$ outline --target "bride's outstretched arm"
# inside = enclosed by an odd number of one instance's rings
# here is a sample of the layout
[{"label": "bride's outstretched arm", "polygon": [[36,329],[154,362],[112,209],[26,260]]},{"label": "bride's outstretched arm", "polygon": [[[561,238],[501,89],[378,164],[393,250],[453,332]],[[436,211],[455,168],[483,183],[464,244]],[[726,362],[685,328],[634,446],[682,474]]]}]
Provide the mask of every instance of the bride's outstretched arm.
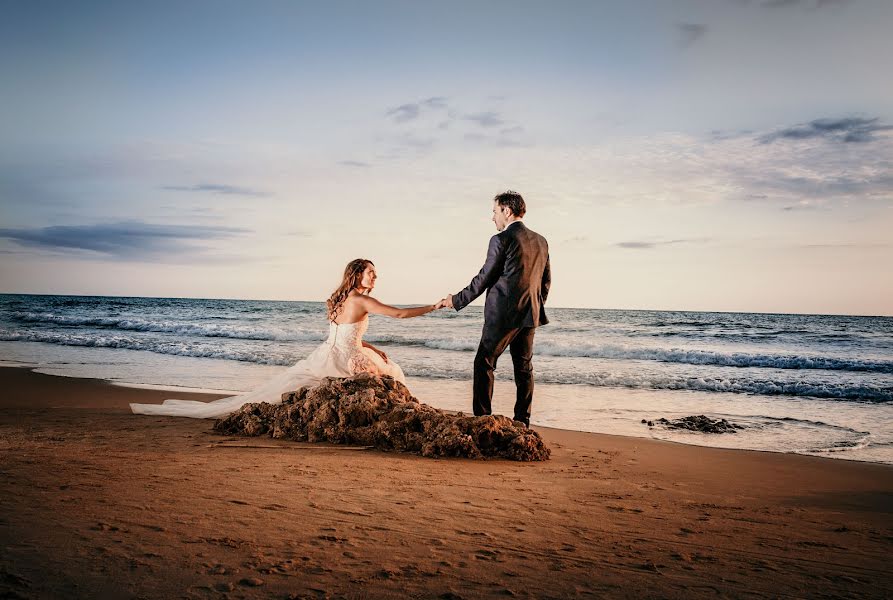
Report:
[{"label": "bride's outstretched arm", "polygon": [[362,296],[363,307],[368,313],[385,315],[394,318],[411,318],[421,316],[437,309],[438,305],[435,304],[408,308],[400,308],[382,303],[374,298],[369,296]]}]

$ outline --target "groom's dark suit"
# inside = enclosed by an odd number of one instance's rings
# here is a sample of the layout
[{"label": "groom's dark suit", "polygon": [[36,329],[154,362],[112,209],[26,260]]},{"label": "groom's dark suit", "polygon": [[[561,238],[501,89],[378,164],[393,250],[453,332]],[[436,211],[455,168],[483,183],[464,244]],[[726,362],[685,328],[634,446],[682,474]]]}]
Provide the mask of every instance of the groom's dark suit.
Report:
[{"label": "groom's dark suit", "polygon": [[527,228],[521,221],[515,221],[490,239],[486,263],[467,287],[452,297],[453,306],[458,312],[486,290],[483,333],[474,363],[473,411],[476,416],[490,414],[494,379],[493,374],[499,356],[509,347],[512,356],[517,394],[513,418],[529,425],[530,411],[533,394],[533,373],[531,364],[535,327],[549,323],[544,308],[551,281],[548,245],[544,237]]}]

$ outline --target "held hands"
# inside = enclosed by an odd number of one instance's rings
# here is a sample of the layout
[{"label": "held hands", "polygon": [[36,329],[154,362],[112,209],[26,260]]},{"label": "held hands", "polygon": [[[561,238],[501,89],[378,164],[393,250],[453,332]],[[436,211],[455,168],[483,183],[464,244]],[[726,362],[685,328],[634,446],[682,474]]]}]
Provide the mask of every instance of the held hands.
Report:
[{"label": "held hands", "polygon": [[452,295],[449,293],[446,297],[434,305],[436,310],[444,308],[453,308],[452,299]]}]

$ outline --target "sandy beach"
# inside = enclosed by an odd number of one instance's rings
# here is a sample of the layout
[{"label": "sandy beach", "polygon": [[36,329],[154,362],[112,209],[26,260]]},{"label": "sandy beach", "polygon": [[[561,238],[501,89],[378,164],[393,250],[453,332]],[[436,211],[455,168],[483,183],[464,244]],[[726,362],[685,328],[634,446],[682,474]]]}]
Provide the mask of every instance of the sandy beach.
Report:
[{"label": "sandy beach", "polygon": [[795,455],[695,447],[644,439],[537,428],[553,451],[547,463],[435,459],[373,450],[215,435],[210,421],[131,415],[128,402],[160,402],[172,392],[118,387],[99,380],[62,378],[2,367],[0,379],[0,598],[340,598],[623,597],[627,598],[774,597],[890,598],[893,587],[893,467]]}]

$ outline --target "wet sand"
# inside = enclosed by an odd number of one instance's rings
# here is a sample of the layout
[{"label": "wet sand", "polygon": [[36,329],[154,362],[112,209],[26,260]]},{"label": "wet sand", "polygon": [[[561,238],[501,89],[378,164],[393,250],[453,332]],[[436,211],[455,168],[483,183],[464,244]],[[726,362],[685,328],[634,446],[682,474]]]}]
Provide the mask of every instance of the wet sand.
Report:
[{"label": "wet sand", "polygon": [[891,466],[812,457],[680,445],[652,440],[538,428],[553,452],[550,462],[526,464],[497,460],[432,459],[373,450],[215,435],[210,421],[131,415],[128,402],[160,402],[172,392],[118,387],[98,380],[64,378],[0,367],[0,597],[271,598],[522,598],[890,597],[893,586],[893,470]]}]

